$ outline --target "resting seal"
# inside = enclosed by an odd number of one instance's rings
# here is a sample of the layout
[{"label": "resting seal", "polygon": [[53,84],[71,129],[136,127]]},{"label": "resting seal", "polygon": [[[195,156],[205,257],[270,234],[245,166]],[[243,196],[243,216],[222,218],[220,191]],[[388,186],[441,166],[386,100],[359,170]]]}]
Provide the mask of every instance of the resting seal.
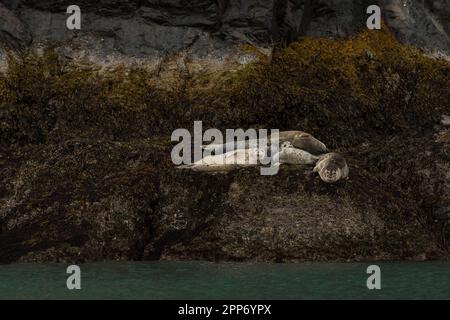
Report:
[{"label": "resting seal", "polygon": [[279,139],[281,144],[284,142],[291,142],[292,146],[296,148],[301,149],[314,155],[318,155],[323,154],[329,152],[325,144],[310,134],[302,131],[284,131],[279,133]]},{"label": "resting seal", "polygon": [[187,169],[185,168],[191,169],[195,171],[213,171],[230,170],[238,167],[249,166],[253,166],[257,165],[259,159],[264,158],[266,154],[265,150],[261,148],[253,148],[249,149],[240,149],[232,151],[222,154],[205,156],[204,158],[191,164],[179,166],[176,168]]},{"label": "resting seal", "polygon": [[275,156],[275,160],[279,161],[279,163],[296,164],[315,164],[319,159],[319,157],[315,156],[308,152],[300,149],[294,148],[291,142],[286,141],[281,144],[281,149],[279,153]]},{"label": "resting seal", "polygon": [[[279,138],[280,146],[285,142],[290,142],[292,146],[296,148],[301,149],[314,155],[320,155],[329,152],[325,144],[320,141],[314,137],[310,134],[302,131],[283,131],[279,133]],[[241,149],[248,149],[254,146],[261,146],[262,144],[266,145],[269,140],[270,143],[270,135],[267,139],[253,140],[246,140],[245,143],[239,144],[235,143],[234,141],[222,144],[211,144],[202,146],[203,149],[211,151],[214,150],[216,154],[220,154],[224,152],[228,149],[232,149],[236,148]]]},{"label": "resting seal", "polygon": [[339,180],[347,178],[349,173],[349,169],[345,159],[342,155],[335,153],[327,153],[327,154],[320,156],[312,172],[318,172],[320,177],[324,182],[331,183],[337,182]]}]

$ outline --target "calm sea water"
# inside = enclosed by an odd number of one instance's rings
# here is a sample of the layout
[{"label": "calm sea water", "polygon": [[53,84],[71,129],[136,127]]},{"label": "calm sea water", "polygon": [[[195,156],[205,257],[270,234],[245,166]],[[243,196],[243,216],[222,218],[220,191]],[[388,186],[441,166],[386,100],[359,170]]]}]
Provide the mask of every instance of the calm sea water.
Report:
[{"label": "calm sea water", "polygon": [[120,262],[81,264],[82,289],[70,291],[66,288],[66,265],[17,264],[0,266],[0,299],[450,299],[450,262],[396,263],[379,263],[381,270],[381,290],[368,290],[366,286],[367,275],[366,270],[370,264],[346,264],[324,263],[286,264],[179,262],[157,261],[159,262]]}]

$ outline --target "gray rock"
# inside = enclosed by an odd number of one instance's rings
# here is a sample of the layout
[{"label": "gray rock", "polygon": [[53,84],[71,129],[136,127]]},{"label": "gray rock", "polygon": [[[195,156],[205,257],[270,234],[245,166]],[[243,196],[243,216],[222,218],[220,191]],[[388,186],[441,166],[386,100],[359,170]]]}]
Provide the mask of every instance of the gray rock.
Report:
[{"label": "gray rock", "polygon": [[[75,50],[87,50],[87,54],[103,56],[114,54],[130,56],[159,56],[174,52],[187,51],[198,56],[220,56],[221,50],[227,51],[232,46],[247,42],[256,46],[266,47],[278,40],[290,42],[303,35],[332,37],[352,35],[365,26],[367,17],[366,8],[374,2],[366,0],[349,1],[327,0],[272,0],[268,1],[256,0],[197,0],[193,1],[181,0],[160,1],[156,0],[139,1],[135,0],[93,1],[81,0],[76,2],[82,8],[82,31],[70,31],[65,28],[66,8],[73,3],[69,1],[5,0],[0,8],[0,41],[16,47],[20,44],[60,43]],[[421,47],[431,54],[437,56],[448,56],[450,52],[450,8],[446,0],[438,0],[423,2],[404,0],[382,0],[377,2],[381,7],[386,23],[397,37],[403,42]],[[74,38],[83,40],[73,45]],[[209,40],[196,42],[200,39]]]},{"label": "gray rock", "polygon": [[222,18],[222,32],[238,40],[245,41],[268,41],[270,38],[273,19],[275,1],[253,0],[230,0],[227,9]]},{"label": "gray rock", "polygon": [[443,0],[421,1],[401,0],[382,0],[383,10],[387,24],[400,41],[423,48],[429,52],[449,56],[450,52],[450,2]]},{"label": "gray rock", "polygon": [[14,47],[30,44],[31,40],[31,36],[25,26],[16,15],[0,2],[0,42],[6,42],[10,44]]},{"label": "gray rock", "polygon": [[210,0],[196,1],[174,0],[165,1],[163,2],[154,0],[150,0],[146,2],[145,6],[141,7],[137,13],[137,15],[143,18],[147,24],[154,25],[159,25],[183,27],[194,27],[212,29],[218,22],[218,13],[216,9],[215,2]]}]

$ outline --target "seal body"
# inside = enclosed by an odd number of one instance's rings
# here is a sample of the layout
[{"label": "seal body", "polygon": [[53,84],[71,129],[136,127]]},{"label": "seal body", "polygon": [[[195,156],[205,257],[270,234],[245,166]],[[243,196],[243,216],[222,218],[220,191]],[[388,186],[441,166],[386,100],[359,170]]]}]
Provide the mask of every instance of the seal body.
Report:
[{"label": "seal body", "polygon": [[241,149],[232,151],[222,154],[214,155],[210,155],[206,156],[200,160],[188,165],[179,166],[176,168],[188,168],[194,170],[201,171],[220,170],[224,170],[233,169],[237,167],[248,166],[253,166],[257,165],[259,159],[265,158],[265,153],[264,149],[260,148],[252,148],[250,149]]},{"label": "seal body", "polygon": [[294,147],[288,140],[282,143],[280,152],[278,154],[278,158],[274,158],[280,163],[295,164],[314,164],[318,161],[319,157],[315,156],[308,152]]},{"label": "seal body", "polygon": [[310,134],[302,131],[284,131],[279,133],[279,137],[280,143],[286,142],[290,142],[294,147],[308,152],[314,155],[320,155],[329,152],[325,144]]},{"label": "seal body", "polygon": [[[320,155],[329,152],[325,144],[314,137],[310,134],[302,131],[292,130],[294,131],[285,131],[279,132],[279,138],[280,146],[285,142],[290,142],[294,148],[300,149],[310,153],[314,155]],[[223,153],[227,150],[240,149],[249,149],[258,147],[262,145],[266,146],[271,140],[270,136],[266,139],[240,141],[243,143],[235,143],[234,141],[222,144],[214,144],[204,145],[202,149],[211,151],[214,150],[215,155]]]},{"label": "seal body", "polygon": [[347,178],[349,173],[349,169],[345,159],[342,155],[335,153],[327,153],[327,154],[320,156],[312,172],[318,172],[321,179],[325,182],[329,183],[333,183],[343,179]]}]

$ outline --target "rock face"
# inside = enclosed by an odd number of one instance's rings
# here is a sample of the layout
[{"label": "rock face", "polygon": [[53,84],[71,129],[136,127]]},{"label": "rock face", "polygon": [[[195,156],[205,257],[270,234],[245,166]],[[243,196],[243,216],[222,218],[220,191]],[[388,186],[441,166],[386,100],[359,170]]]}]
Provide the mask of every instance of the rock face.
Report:
[{"label": "rock face", "polygon": [[366,9],[369,5],[379,3],[386,23],[401,41],[415,45],[437,54],[450,55],[450,9],[446,0],[422,1],[396,0],[383,1],[291,0],[219,0],[213,1],[203,0],[187,1],[181,0],[159,1],[154,0],[140,1],[76,1],[82,12],[82,29],[78,31],[67,30],[65,23],[67,18],[66,9],[74,1],[54,1],[8,0],[0,4],[0,39],[14,46],[32,44],[36,46],[44,43],[59,46],[68,55],[74,57],[86,56],[104,63],[112,62],[114,55],[143,58],[158,57],[181,52],[192,57],[208,57],[220,60],[228,57],[239,59],[233,45],[247,43],[261,47],[270,47],[274,41],[292,41],[301,36],[349,36],[364,27],[367,18]]},{"label": "rock face", "polygon": [[0,41],[1,41],[15,47],[22,45],[26,45],[30,43],[32,38],[26,27],[14,13],[6,8],[3,4],[0,3]]},{"label": "rock face", "polygon": [[[350,180],[333,185],[325,184],[306,166],[285,166],[275,177],[261,176],[256,168],[218,174],[202,173],[173,169],[167,156],[169,150],[167,141],[142,141],[122,143],[91,139],[74,139],[18,149],[2,150],[0,161],[3,199],[0,208],[0,262],[5,263],[16,261],[29,262],[56,261],[60,262],[137,259],[193,259],[284,262],[289,261],[359,261],[377,259],[445,258],[448,254],[449,229],[450,169],[445,153],[450,150],[449,130],[444,130],[437,136],[431,134],[394,139],[387,144],[362,145],[343,151],[349,155]],[[420,145],[419,153],[411,157],[409,144]],[[388,153],[393,148],[399,151],[394,155]],[[416,189],[404,188],[415,183]]]},{"label": "rock face", "polygon": [[448,1],[415,1],[405,0],[401,1],[389,0],[381,1],[385,12],[385,18],[388,25],[397,36],[400,41],[427,49],[436,54],[449,56],[450,48],[450,7]]},{"label": "rock face", "polygon": [[[186,259],[274,261],[356,261],[382,259],[448,259],[450,255],[450,130],[443,114],[450,114],[449,64],[441,59],[429,59],[379,32],[371,40],[366,34],[359,40],[303,39],[268,59],[262,58],[256,68],[233,70],[255,58],[241,47],[247,43],[266,55],[277,41],[289,43],[302,36],[333,38],[352,35],[365,25],[367,5],[379,2],[387,25],[400,41],[418,46],[435,55],[450,55],[450,8],[448,1],[232,0],[152,0],[76,1],[82,10],[82,31],[70,31],[65,28],[66,8],[74,1],[10,0],[0,2],[0,40],[13,48],[51,46],[56,52],[33,55],[11,63],[7,73],[0,73],[0,263],[23,262],[80,262],[110,259]],[[331,185],[322,183],[311,167],[285,166],[275,177],[259,176],[259,169],[243,169],[221,174],[176,170],[170,159],[170,134],[174,129],[191,126],[194,120],[203,120],[206,126],[220,128],[256,127],[304,130],[316,135],[335,151],[344,154],[350,167],[350,180]],[[162,69],[163,62],[174,57],[174,64],[167,67],[186,72],[168,80],[143,68],[119,68],[103,72],[67,62],[87,60],[98,65],[140,63]],[[219,66],[236,72],[188,77],[190,71]]]}]

